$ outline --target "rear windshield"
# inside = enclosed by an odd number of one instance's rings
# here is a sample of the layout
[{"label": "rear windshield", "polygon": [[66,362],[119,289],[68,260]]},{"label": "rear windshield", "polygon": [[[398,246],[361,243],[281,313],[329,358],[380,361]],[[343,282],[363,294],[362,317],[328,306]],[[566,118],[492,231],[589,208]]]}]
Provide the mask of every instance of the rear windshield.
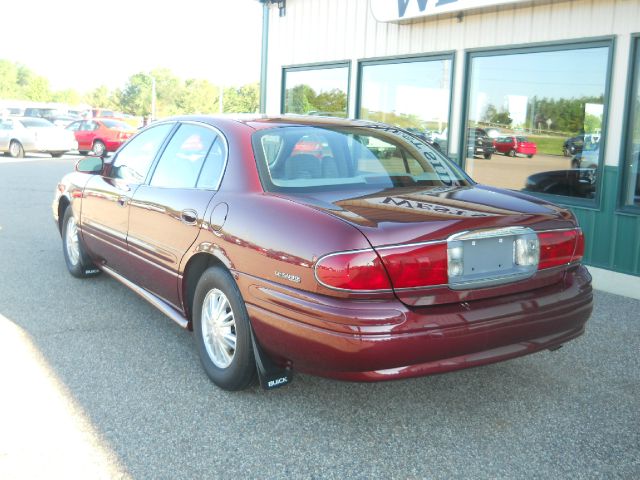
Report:
[{"label": "rear windshield", "polygon": [[455,165],[424,142],[407,132],[393,127],[379,126],[353,127],[325,127],[290,126],[257,131],[253,136],[253,146],[263,187],[267,191],[309,192],[314,191],[342,190],[346,188],[367,189],[402,187],[437,187],[466,186],[470,184],[468,177]]},{"label": "rear windshield", "polygon": [[101,120],[101,121],[107,128],[111,129],[132,130],[133,128],[128,124],[127,123],[115,120]]}]

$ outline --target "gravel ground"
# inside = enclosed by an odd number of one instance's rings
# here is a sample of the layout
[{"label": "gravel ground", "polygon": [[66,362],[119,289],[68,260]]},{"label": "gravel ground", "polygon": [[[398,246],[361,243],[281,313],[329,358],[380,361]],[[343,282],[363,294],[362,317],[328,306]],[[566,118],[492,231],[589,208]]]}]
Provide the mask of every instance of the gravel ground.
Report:
[{"label": "gravel ground", "polygon": [[124,287],[104,275],[87,281],[73,278],[65,270],[60,239],[51,220],[50,204],[57,179],[72,168],[74,158],[38,158],[25,162],[0,161],[0,475],[2,479],[71,478],[195,479],[200,478],[443,478],[572,478],[640,478],[640,301],[596,291],[595,310],[585,335],[555,352],[545,352],[491,366],[424,378],[376,384],[345,383],[298,374],[291,385],[268,393],[257,388],[238,393],[223,392],[211,384],[200,367],[191,336]]}]

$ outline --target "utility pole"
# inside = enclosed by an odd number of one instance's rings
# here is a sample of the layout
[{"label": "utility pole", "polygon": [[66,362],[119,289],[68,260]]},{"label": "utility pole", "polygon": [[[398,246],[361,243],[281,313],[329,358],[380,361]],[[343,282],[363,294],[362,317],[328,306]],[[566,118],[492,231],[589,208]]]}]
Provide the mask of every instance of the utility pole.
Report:
[{"label": "utility pole", "polygon": [[156,117],[156,82],[155,78],[151,75],[152,84],[151,105],[151,117],[152,121],[155,121]]}]

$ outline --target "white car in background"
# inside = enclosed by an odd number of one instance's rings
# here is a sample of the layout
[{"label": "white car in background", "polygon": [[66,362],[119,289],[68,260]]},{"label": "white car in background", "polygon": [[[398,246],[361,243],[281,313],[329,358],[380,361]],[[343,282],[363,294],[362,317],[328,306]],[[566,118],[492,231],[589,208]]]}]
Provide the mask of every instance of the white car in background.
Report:
[{"label": "white car in background", "polygon": [[55,157],[61,157],[66,151],[77,150],[77,142],[73,132],[56,126],[46,119],[33,117],[8,117],[0,119],[0,153],[8,153],[11,157],[18,158],[24,157],[25,152],[33,152],[48,153]]}]

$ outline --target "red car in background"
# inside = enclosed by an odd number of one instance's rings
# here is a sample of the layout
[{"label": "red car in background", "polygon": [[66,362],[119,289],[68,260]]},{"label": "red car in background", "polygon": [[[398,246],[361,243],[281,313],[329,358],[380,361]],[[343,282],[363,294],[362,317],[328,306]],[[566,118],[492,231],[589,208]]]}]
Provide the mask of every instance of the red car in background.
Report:
[{"label": "red car in background", "polygon": [[537,147],[535,143],[527,140],[527,138],[520,136],[502,136],[494,140],[494,147],[497,152],[513,157],[517,154],[525,155],[531,159],[537,152]]},{"label": "red car in background", "polygon": [[66,129],[73,131],[78,144],[78,149],[81,154],[86,154],[91,151],[98,156],[103,156],[110,152],[114,152],[137,131],[128,124],[118,120],[103,118],[98,119],[84,120],[73,122]]}]

